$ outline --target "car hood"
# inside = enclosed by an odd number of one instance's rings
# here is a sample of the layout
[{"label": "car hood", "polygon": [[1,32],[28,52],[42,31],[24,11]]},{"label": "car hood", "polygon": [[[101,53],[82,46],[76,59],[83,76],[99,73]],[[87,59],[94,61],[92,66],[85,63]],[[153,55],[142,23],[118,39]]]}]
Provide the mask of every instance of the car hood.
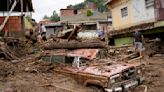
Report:
[{"label": "car hood", "polygon": [[109,65],[103,66],[94,66],[88,67],[81,72],[83,72],[91,74],[104,76],[108,77],[121,73],[121,72],[130,68],[139,66],[142,65],[138,62],[134,62],[134,63],[118,64],[114,64],[112,65],[107,66]]},{"label": "car hood", "polygon": [[73,72],[80,73],[82,73],[91,74],[99,76],[110,77],[114,75],[118,74],[130,68],[133,68],[134,66],[134,68],[141,65],[140,63],[129,63],[125,64],[117,64],[107,65],[103,66],[105,65],[101,66],[96,66],[82,67],[78,69],[68,67],[63,69]]}]

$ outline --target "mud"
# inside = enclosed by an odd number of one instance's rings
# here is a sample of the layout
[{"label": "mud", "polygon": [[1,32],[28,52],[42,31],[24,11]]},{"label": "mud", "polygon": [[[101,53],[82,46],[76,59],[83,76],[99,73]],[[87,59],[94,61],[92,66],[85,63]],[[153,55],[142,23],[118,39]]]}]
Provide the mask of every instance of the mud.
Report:
[{"label": "mud", "polygon": [[164,65],[164,58],[162,57],[153,57],[148,59],[144,62],[146,63],[144,71],[145,82],[144,85],[146,85],[148,87],[148,91],[146,92],[163,92],[164,90],[164,79],[163,81],[164,75],[164,69],[163,71]]},{"label": "mud", "polygon": [[90,92],[89,89],[77,83],[76,81],[69,77],[59,74],[55,73],[53,70],[55,66],[54,64],[48,62],[36,61],[38,62],[33,61],[29,61],[17,63],[15,64],[8,62],[2,62],[1,60],[0,65],[0,92],[2,92],[9,89],[16,90],[11,92],[50,92],[76,92],[79,90],[82,92]]},{"label": "mud", "polygon": [[[37,60],[30,60],[26,61],[15,63],[4,61],[0,61],[0,92],[4,92],[2,91],[9,92],[94,92],[94,91],[88,88],[83,86],[83,85],[78,83],[73,79],[70,77],[55,73],[54,69],[57,65],[53,63]],[[138,61],[138,62],[142,62],[144,64],[143,73],[144,78],[145,76],[145,81],[142,85],[131,91],[132,92],[144,92],[146,87],[148,89],[145,92],[163,92],[164,88],[164,79],[163,81],[164,75],[164,69],[163,71],[164,65],[164,58],[162,57],[152,57],[150,58],[146,56],[144,58]],[[111,62],[116,61],[118,62],[117,58],[121,58],[125,56],[126,54],[124,55],[117,50],[113,51],[112,50],[107,52],[105,49],[103,53],[102,51],[101,58],[105,58],[111,61]],[[126,50],[128,49],[124,49],[124,53],[128,53],[130,52]],[[108,54],[111,53],[111,55]],[[8,90],[10,91],[5,91]]]}]

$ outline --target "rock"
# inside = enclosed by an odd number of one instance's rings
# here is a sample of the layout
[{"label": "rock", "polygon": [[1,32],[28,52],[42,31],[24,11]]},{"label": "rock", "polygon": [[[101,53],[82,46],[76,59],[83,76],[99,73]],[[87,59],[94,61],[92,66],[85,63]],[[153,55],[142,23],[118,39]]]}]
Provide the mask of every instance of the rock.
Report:
[{"label": "rock", "polygon": [[25,72],[34,73],[38,72],[37,69],[33,69],[29,67],[26,67],[25,70]]},{"label": "rock", "polygon": [[114,49],[110,49],[109,52],[110,54],[114,54],[115,52],[115,50]]},{"label": "rock", "polygon": [[2,92],[18,92],[12,88],[7,88]]},{"label": "rock", "polygon": [[117,54],[120,54],[120,52],[118,51],[114,52]]},{"label": "rock", "polygon": [[31,69],[28,67],[27,67],[25,68],[25,72],[27,72]]}]

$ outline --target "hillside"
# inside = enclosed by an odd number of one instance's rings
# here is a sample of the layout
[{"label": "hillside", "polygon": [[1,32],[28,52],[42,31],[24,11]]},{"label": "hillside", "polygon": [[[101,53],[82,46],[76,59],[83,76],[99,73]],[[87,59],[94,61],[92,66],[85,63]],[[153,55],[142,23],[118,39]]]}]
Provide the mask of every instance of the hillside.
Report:
[{"label": "hillside", "polygon": [[104,6],[104,4],[106,0],[85,0],[85,1],[75,5],[71,5],[67,6],[67,8],[71,8],[79,10],[80,9],[84,9],[86,6],[87,2],[95,3],[96,7],[97,7],[99,12],[103,12],[107,10],[107,8],[108,7]]}]

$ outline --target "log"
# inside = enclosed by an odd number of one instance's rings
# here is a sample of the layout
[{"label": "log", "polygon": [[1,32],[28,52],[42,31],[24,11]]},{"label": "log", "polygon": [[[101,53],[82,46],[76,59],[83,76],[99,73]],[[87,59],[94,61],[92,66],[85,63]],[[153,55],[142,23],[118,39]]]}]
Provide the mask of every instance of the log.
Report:
[{"label": "log", "polygon": [[91,48],[106,48],[106,44],[103,42],[64,42],[56,43],[58,42],[54,42],[46,44],[43,46],[45,50],[61,49],[79,49],[86,48],[84,49]]},{"label": "log", "polygon": [[67,39],[68,39],[68,41],[75,39],[76,39],[78,32],[78,30],[81,28],[76,26],[75,28],[71,33]]},{"label": "log", "polygon": [[127,63],[133,62],[137,60],[144,58],[142,57],[138,57],[130,60],[126,62],[129,62]]}]

